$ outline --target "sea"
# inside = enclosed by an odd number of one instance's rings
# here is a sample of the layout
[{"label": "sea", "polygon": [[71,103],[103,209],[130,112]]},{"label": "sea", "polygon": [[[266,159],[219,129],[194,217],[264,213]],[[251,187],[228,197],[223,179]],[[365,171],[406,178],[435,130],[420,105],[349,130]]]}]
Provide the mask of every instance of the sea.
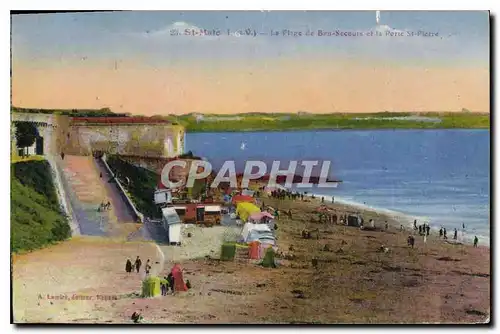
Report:
[{"label": "sea", "polygon": [[434,229],[446,227],[450,239],[456,227],[459,232],[459,239],[464,242],[471,242],[477,235],[482,245],[489,245],[490,237],[490,131],[481,129],[428,129],[422,130],[330,130],[322,131],[188,133],[186,137],[186,149],[209,160],[216,170],[227,160],[235,160],[236,170],[242,172],[247,160],[262,160],[268,163],[269,173],[273,159],[280,161],[282,169],[287,169],[289,160],[315,160],[331,162],[329,178],[343,180],[337,188],[318,188],[306,189],[308,193],[323,196],[328,203],[333,195],[335,201],[365,208],[370,208],[396,216],[411,225],[416,218],[419,224],[426,222]]}]

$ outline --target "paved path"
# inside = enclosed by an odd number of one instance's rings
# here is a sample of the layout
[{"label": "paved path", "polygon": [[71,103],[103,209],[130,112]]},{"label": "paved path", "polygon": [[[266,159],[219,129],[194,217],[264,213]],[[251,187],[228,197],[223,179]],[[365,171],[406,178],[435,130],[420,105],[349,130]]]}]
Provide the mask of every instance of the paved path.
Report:
[{"label": "paved path", "polygon": [[[128,223],[134,223],[134,215],[125,203],[116,185],[108,182],[112,178],[106,171],[102,164],[92,157],[84,156],[71,156],[67,155],[62,162],[62,166],[64,182],[67,188],[67,193],[80,228],[81,235],[106,236],[117,236],[121,224]],[[111,209],[103,212],[98,212],[99,204],[109,202],[111,203]],[[102,172],[102,178],[99,176]]]}]

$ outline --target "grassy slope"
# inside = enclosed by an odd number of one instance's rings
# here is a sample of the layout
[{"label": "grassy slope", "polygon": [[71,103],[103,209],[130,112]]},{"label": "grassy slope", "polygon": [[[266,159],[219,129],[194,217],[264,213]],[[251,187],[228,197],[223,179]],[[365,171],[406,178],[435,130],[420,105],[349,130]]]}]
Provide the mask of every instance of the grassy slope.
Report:
[{"label": "grassy slope", "polygon": [[[134,165],[122,160],[116,156],[109,156],[107,161],[111,169],[119,174],[119,178],[122,184],[125,187],[138,211],[149,217],[156,218],[161,218],[161,214],[160,212],[154,203],[154,193],[159,181],[159,175],[151,171],[141,167],[134,166]],[[205,183],[201,180],[196,180],[193,187],[192,193],[196,197],[198,197]],[[125,177],[128,177],[130,181],[130,185],[126,187]]]},{"label": "grassy slope", "polygon": [[[135,205],[138,211],[149,217],[161,217],[153,201],[155,188],[158,182],[158,175],[155,173],[141,167],[137,167],[114,156],[109,156],[107,161],[111,169],[119,174],[120,181],[125,181],[125,177],[130,178],[130,184],[126,189]],[[126,186],[126,182],[122,182],[122,185]]]},{"label": "grassy slope", "polygon": [[53,182],[49,164],[45,161],[27,161],[15,163],[11,165],[11,250],[14,252],[37,249],[49,244],[69,238],[71,233],[67,219],[61,211]]},{"label": "grassy slope", "polygon": [[[436,123],[417,121],[397,120],[383,119],[389,117],[408,116],[412,113],[385,113],[349,114],[310,114],[306,115],[288,114],[241,114],[242,120],[203,121],[197,122],[195,117],[191,115],[178,116],[178,122],[186,127],[188,132],[242,131],[304,130],[311,129],[417,129],[462,128],[490,128],[490,114],[484,114],[463,112],[455,113],[440,113],[434,112],[422,113],[418,115],[442,119],[440,123]],[[354,118],[365,118],[370,116],[371,119],[359,120]],[[224,117],[222,114],[217,116]]]}]

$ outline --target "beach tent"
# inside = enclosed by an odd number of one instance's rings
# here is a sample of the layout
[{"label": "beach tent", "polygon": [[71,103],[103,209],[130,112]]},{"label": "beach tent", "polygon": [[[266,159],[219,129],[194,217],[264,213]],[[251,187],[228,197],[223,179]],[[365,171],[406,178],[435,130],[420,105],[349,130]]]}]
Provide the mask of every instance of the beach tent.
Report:
[{"label": "beach tent", "polygon": [[253,228],[254,224],[250,223],[245,223],[242,230],[241,235],[241,240],[245,241],[246,240],[251,229]]},{"label": "beach tent", "polygon": [[252,259],[260,259],[260,242],[258,241],[254,241],[250,243],[249,244],[249,258]]},{"label": "beach tent", "polygon": [[234,259],[236,252],[236,244],[232,243],[224,243],[221,247],[221,254],[220,259],[223,261],[230,261]]},{"label": "beach tent", "polygon": [[182,270],[179,264],[175,264],[172,269],[171,272],[174,279],[174,291],[187,291],[187,288],[185,284],[183,279]]},{"label": "beach tent", "polygon": [[160,279],[159,277],[149,276],[144,279],[142,283],[142,297],[154,297],[159,296],[161,292],[160,283]]},{"label": "beach tent", "polygon": [[250,203],[255,203],[255,199],[253,197],[245,195],[235,195],[234,197],[233,195],[232,202],[235,206],[236,205],[239,203],[245,202]]},{"label": "beach tent", "polygon": [[245,190],[242,190],[241,194],[244,196],[249,196],[253,198],[254,192],[254,191],[247,189],[243,189]]},{"label": "beach tent", "polygon": [[259,222],[265,217],[270,218],[268,219],[273,219],[274,217],[274,216],[267,212],[255,212],[257,213],[252,213],[249,218],[249,220],[257,222]]},{"label": "beach tent", "polygon": [[272,232],[269,227],[269,226],[265,224],[261,224],[245,223],[243,228],[242,231],[241,236],[244,241],[247,241],[251,232],[253,231],[264,232]]},{"label": "beach tent", "polygon": [[357,216],[353,215],[349,215],[347,218],[347,225],[350,226],[358,227],[360,226],[360,222]]},{"label": "beach tent", "polygon": [[275,251],[272,247],[268,247],[270,248],[267,248],[262,262],[261,264],[263,267],[274,268],[276,267],[275,260]]},{"label": "beach tent", "polygon": [[275,243],[275,238],[273,233],[270,228],[267,224],[258,224],[246,223],[242,229],[241,238],[243,242],[251,243],[252,242],[257,241],[263,244],[274,245]]},{"label": "beach tent", "polygon": [[246,222],[250,216],[251,214],[255,213],[260,212],[260,208],[259,208],[252,203],[245,202],[241,202],[237,204],[236,213],[240,218],[242,220]]}]

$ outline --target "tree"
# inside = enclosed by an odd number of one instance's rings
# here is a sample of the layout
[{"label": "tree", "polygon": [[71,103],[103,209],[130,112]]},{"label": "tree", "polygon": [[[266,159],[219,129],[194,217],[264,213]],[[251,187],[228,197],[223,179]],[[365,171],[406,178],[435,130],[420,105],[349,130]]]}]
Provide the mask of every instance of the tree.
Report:
[{"label": "tree", "polygon": [[29,122],[16,122],[16,135],[17,147],[27,148],[33,145],[38,135],[38,131],[36,127],[33,123]]}]

